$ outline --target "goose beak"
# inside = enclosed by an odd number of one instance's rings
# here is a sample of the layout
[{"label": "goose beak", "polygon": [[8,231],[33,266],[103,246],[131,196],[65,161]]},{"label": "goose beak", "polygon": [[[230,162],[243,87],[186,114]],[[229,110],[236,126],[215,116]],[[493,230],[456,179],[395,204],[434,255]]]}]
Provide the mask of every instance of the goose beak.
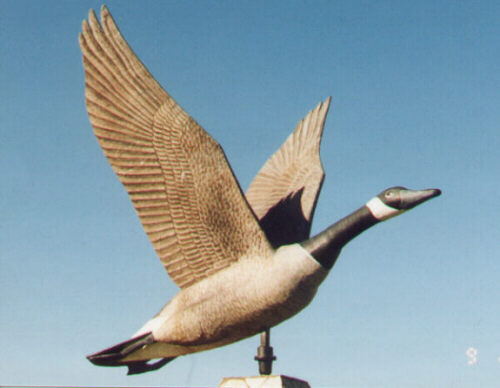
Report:
[{"label": "goose beak", "polygon": [[430,199],[441,195],[441,190],[439,189],[412,190],[407,189],[405,190],[401,190],[400,195],[400,207],[405,210],[410,209]]}]

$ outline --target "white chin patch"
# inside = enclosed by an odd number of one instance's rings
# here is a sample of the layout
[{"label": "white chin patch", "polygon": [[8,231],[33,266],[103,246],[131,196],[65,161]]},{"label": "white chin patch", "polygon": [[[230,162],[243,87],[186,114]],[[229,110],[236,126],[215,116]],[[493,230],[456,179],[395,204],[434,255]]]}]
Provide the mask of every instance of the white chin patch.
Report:
[{"label": "white chin patch", "polygon": [[366,205],[374,217],[379,220],[383,221],[395,216],[403,212],[403,211],[393,208],[387,205],[383,202],[377,197],[375,197],[368,201]]}]

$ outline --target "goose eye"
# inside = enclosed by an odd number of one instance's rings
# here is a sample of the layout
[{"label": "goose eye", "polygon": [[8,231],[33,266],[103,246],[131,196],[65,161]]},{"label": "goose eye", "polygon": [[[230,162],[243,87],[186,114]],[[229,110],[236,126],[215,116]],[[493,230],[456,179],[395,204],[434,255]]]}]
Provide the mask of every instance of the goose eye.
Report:
[{"label": "goose eye", "polygon": [[384,195],[388,198],[389,198],[393,196],[394,194],[391,190],[390,192],[388,192]]}]

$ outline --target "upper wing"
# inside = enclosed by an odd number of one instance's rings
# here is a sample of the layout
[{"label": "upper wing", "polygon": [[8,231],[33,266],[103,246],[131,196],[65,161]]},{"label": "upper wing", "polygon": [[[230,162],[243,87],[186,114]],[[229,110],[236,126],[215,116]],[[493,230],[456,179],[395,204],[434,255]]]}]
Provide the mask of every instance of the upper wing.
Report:
[{"label": "upper wing", "polygon": [[80,40],[85,72],[87,109],[95,134],[111,165],[128,192],[145,230],[168,273],[180,287],[185,287],[225,267],[244,256],[271,254],[272,249],[247,203],[219,144],[212,138],[163,90],[136,56],[121,35],[106,7],[101,10],[101,26],[92,10],[89,15],[89,24],[84,20]]},{"label": "upper wing", "polygon": [[275,247],[304,240],[309,237],[312,219],[315,207],[324,176],[319,154],[320,144],[324,125],[332,97],[319,104],[302,120],[298,124],[294,131],[280,148],[264,165],[252,182],[246,194],[247,199],[256,215],[271,244]]}]

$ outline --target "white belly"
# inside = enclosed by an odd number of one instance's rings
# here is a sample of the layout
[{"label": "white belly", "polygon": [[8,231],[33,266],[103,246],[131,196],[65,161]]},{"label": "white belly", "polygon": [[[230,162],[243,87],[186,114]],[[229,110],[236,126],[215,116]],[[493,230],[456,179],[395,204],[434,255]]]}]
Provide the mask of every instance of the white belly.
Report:
[{"label": "white belly", "polygon": [[243,258],[229,267],[183,290],[168,303],[157,316],[147,323],[137,334],[152,331],[154,338],[163,344],[153,345],[151,349],[156,348],[157,357],[173,356],[207,349],[236,341],[261,332],[264,328],[273,326],[289,318],[307,306],[314,296],[318,287],[328,272],[317,262],[298,244],[280,247],[272,258]]}]

